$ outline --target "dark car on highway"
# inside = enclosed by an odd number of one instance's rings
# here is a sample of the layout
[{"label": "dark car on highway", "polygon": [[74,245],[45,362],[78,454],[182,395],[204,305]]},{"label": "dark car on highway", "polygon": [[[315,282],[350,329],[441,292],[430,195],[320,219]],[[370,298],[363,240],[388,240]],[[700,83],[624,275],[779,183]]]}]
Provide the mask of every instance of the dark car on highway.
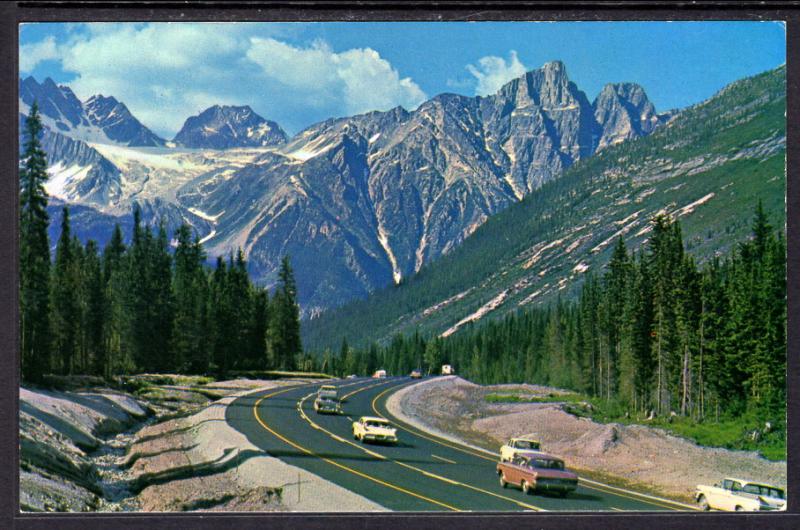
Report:
[{"label": "dark car on highway", "polygon": [[496,465],[501,486],[505,488],[509,485],[519,487],[524,493],[529,494],[533,492],[553,492],[564,497],[577,488],[578,478],[576,474],[566,469],[562,460],[544,453],[533,452],[529,453],[519,453],[509,462],[500,462]]}]

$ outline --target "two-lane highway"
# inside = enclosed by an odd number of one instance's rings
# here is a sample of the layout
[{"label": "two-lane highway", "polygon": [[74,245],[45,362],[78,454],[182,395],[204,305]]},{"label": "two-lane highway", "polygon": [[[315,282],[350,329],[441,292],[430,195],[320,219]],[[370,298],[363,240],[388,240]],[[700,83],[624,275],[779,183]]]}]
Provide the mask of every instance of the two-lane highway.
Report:
[{"label": "two-lane highway", "polygon": [[[410,382],[408,378],[362,379],[334,382],[343,397],[343,415],[319,415],[312,410],[314,396],[321,383],[298,385],[257,392],[237,399],[226,410],[226,421],[245,435],[254,445],[289,464],[302,468],[396,511],[541,511],[545,510],[646,511],[690,509],[690,507],[616,488],[583,480],[576,491],[565,498],[546,495],[526,495],[517,489],[500,487],[495,470],[497,456],[489,452],[463,446],[437,437],[401,422],[386,411],[385,401],[393,391]],[[378,415],[388,418],[398,430],[399,444],[394,445],[361,444],[352,438],[352,422],[365,415]]]}]

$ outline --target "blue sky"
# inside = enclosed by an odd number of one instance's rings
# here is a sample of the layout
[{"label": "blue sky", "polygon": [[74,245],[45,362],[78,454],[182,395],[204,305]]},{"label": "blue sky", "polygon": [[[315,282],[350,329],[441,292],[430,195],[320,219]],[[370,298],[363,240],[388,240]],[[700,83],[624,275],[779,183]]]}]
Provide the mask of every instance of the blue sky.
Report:
[{"label": "blue sky", "polygon": [[659,111],[678,108],[702,101],[732,81],[776,67],[785,62],[785,26],[778,22],[545,22],[337,23],[155,23],[25,24],[20,29],[20,76],[51,77],[57,82],[69,84],[82,100],[96,93],[118,97],[146,126],[171,139],[186,118],[214,104],[247,104],[264,117],[278,122],[291,134],[326,118],[402,106],[411,109],[438,93],[453,92],[471,96],[493,93],[504,83],[551,60],[563,60],[570,78],[592,101],[605,83],[627,81],[641,84]]}]

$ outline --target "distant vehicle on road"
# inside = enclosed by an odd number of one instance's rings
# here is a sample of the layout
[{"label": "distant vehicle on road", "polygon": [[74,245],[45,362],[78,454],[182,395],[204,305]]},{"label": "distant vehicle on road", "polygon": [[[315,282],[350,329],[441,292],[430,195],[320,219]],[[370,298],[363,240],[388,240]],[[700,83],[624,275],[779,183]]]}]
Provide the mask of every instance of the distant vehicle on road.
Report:
[{"label": "distant vehicle on road", "polygon": [[540,451],[541,445],[539,441],[531,438],[511,438],[505,445],[501,446],[500,453],[502,463],[503,462],[511,461],[518,453],[523,452]]},{"label": "distant vehicle on road", "polygon": [[414,379],[418,379],[422,377],[422,373],[421,370],[417,369],[415,369],[410,373],[410,377]]},{"label": "distant vehicle on road", "polygon": [[356,374],[351,374],[347,376],[347,379],[354,379],[358,377]]},{"label": "distant vehicle on road", "polygon": [[363,443],[368,441],[373,442],[378,442],[397,443],[398,440],[396,431],[387,420],[377,417],[364,416],[352,424],[353,438]]},{"label": "distant vehicle on road", "polygon": [[313,406],[315,411],[319,414],[341,414],[342,412],[341,405],[338,399],[328,397],[318,396],[315,400]]},{"label": "distant vehicle on road", "polygon": [[698,485],[695,498],[700,507],[704,510],[712,509],[726,511],[765,511],[786,510],[786,492],[781,488],[760,483],[752,482],[734,478],[725,478],[722,483],[712,486]]},{"label": "distant vehicle on road", "polygon": [[319,397],[330,398],[338,400],[338,391],[336,387],[332,385],[323,385],[318,389],[317,396]]},{"label": "distant vehicle on road", "polygon": [[387,374],[386,370],[380,369],[375,372],[374,373],[372,377],[375,378],[384,378],[388,375]]},{"label": "distant vehicle on road", "polygon": [[576,474],[566,469],[562,460],[543,453],[520,453],[510,462],[498,462],[497,467],[497,472],[501,486],[504,488],[510,485],[518,487],[526,494],[544,492],[553,492],[563,497],[576,489],[578,478]]},{"label": "distant vehicle on road", "polygon": [[442,365],[441,374],[444,375],[451,375],[455,374],[455,371],[451,364],[444,364]]}]

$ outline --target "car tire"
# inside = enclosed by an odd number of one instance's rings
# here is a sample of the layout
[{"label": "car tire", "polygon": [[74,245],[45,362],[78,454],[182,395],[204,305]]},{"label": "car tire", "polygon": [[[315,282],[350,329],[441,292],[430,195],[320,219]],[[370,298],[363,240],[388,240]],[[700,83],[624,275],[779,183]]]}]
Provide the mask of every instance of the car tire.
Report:
[{"label": "car tire", "polygon": [[507,488],[508,484],[508,483],[505,479],[505,475],[501,472],[500,474],[499,481],[502,488]]},{"label": "car tire", "polygon": [[532,493],[532,489],[529,483],[525,480],[524,479],[521,483],[521,487],[522,491],[525,495],[529,495]]},{"label": "car tire", "polygon": [[707,500],[705,496],[701,494],[698,498],[697,502],[702,511],[709,511],[710,507]]},{"label": "car tire", "polygon": [[743,512],[744,510],[742,506],[736,506],[735,509],[736,512]]}]

